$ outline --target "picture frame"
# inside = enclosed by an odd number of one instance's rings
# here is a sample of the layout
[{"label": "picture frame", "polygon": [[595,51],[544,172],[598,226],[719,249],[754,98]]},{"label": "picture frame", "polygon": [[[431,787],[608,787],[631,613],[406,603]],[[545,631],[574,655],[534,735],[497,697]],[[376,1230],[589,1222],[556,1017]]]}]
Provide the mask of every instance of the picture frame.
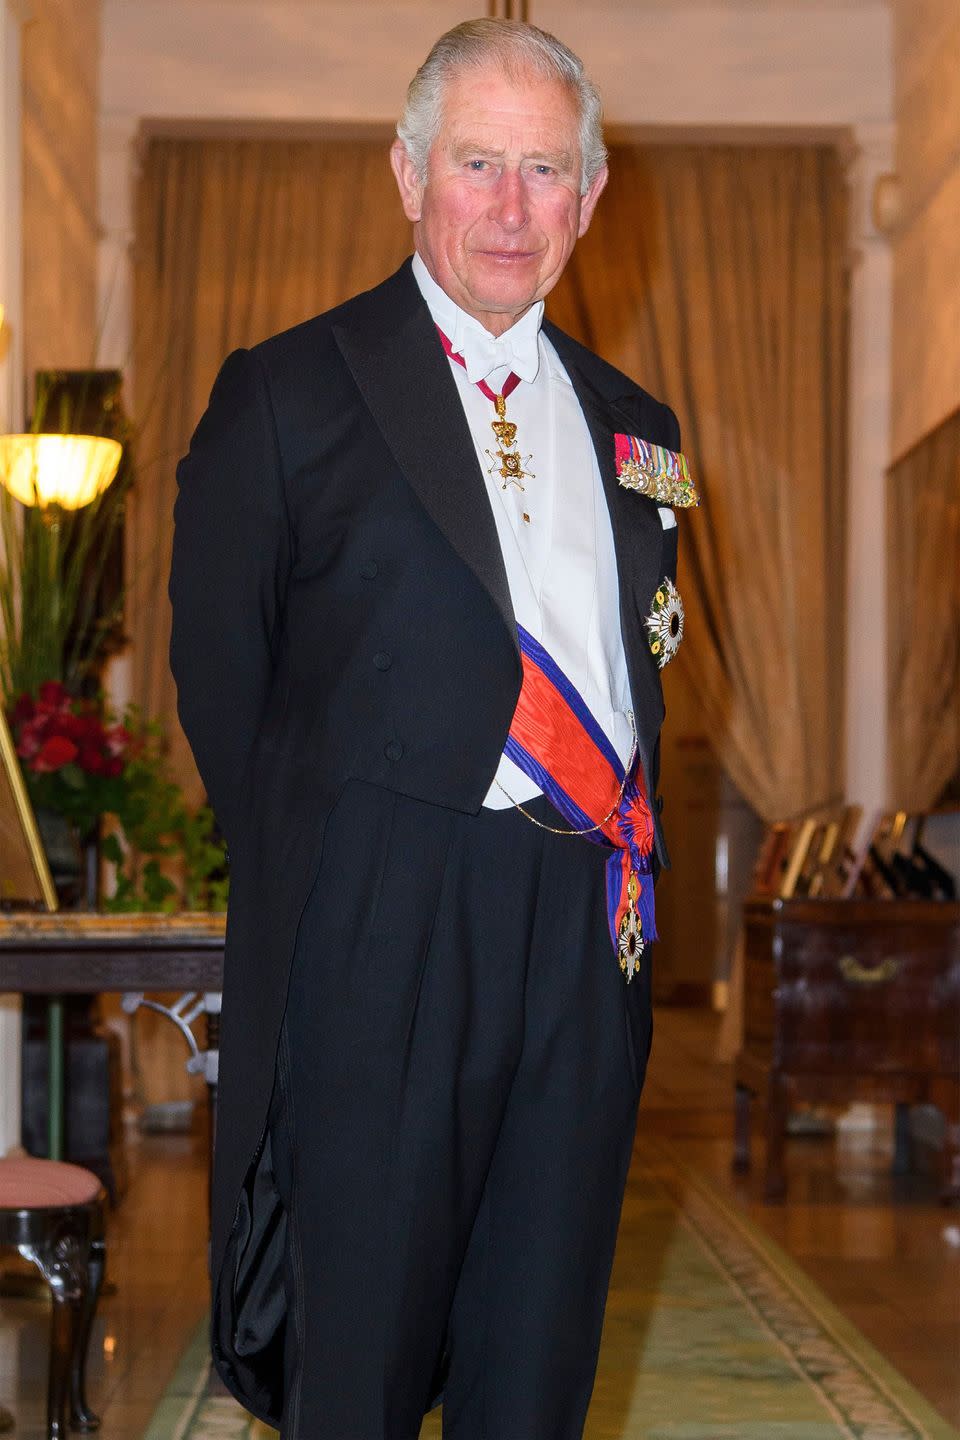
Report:
[{"label": "picture frame", "polygon": [[49,864],[6,716],[0,706],[0,839],[0,905],[4,908],[24,907],[55,912],[58,908],[58,900]]}]

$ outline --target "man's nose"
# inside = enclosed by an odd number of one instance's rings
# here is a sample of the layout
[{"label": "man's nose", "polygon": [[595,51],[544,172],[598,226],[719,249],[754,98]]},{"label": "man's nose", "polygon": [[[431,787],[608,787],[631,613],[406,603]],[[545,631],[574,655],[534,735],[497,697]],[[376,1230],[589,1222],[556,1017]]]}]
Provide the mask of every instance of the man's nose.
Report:
[{"label": "man's nose", "polygon": [[498,184],[494,209],[494,215],[503,229],[510,231],[520,230],[527,222],[528,217],[525,181],[518,170],[504,169]]}]

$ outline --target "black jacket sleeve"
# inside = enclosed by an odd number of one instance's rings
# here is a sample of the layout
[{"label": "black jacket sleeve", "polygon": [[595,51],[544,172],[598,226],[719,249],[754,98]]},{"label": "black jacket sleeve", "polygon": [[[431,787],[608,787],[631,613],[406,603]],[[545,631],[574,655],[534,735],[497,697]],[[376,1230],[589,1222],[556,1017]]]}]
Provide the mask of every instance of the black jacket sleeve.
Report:
[{"label": "black jacket sleeve", "polygon": [[265,377],[257,354],[240,349],[227,358],[215,382],[206,411],[177,470],[178,491],[169,593],[173,609],[170,659],[177,686],[179,716],[219,822],[229,843],[232,839],[241,798],[241,783],[270,689],[276,640],[290,563],[290,539],[275,422]]}]

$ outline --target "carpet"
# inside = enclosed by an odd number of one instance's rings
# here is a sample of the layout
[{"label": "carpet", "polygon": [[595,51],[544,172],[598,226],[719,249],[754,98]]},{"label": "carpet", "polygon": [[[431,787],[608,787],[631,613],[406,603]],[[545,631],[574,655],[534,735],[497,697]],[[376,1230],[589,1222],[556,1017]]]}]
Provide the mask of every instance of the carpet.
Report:
[{"label": "carpet", "polygon": [[[665,1145],[648,1143],[631,1171],[606,1316],[600,1365],[585,1440],[960,1440],[960,1436],[867,1342],[776,1244]],[[151,1422],[144,1440],[274,1440],[274,1432],[251,1420],[233,1400],[208,1385],[206,1326],[190,1344]],[[426,1419],[420,1440],[440,1440],[440,1417],[437,1411]]]}]

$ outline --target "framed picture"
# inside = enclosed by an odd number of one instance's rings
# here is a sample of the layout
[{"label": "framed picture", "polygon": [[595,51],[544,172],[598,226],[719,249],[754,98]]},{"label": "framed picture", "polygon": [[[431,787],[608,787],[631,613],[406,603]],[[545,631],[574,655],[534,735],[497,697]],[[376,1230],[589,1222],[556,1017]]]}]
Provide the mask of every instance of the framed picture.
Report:
[{"label": "framed picture", "polygon": [[5,715],[0,707],[0,846],[0,904],[6,908],[23,906],[54,911],[58,908],[55,888],[14,743]]},{"label": "framed picture", "polygon": [[822,824],[813,815],[802,819],[794,830],[779,889],[779,897],[784,900],[793,898],[800,888],[806,893],[812,860],[815,853],[814,841],[820,831],[822,835]]},{"label": "framed picture", "polygon": [[757,896],[771,896],[779,894],[785,866],[791,848],[792,828],[788,822],[776,822],[769,826],[763,838],[754,869],[752,893]]}]

